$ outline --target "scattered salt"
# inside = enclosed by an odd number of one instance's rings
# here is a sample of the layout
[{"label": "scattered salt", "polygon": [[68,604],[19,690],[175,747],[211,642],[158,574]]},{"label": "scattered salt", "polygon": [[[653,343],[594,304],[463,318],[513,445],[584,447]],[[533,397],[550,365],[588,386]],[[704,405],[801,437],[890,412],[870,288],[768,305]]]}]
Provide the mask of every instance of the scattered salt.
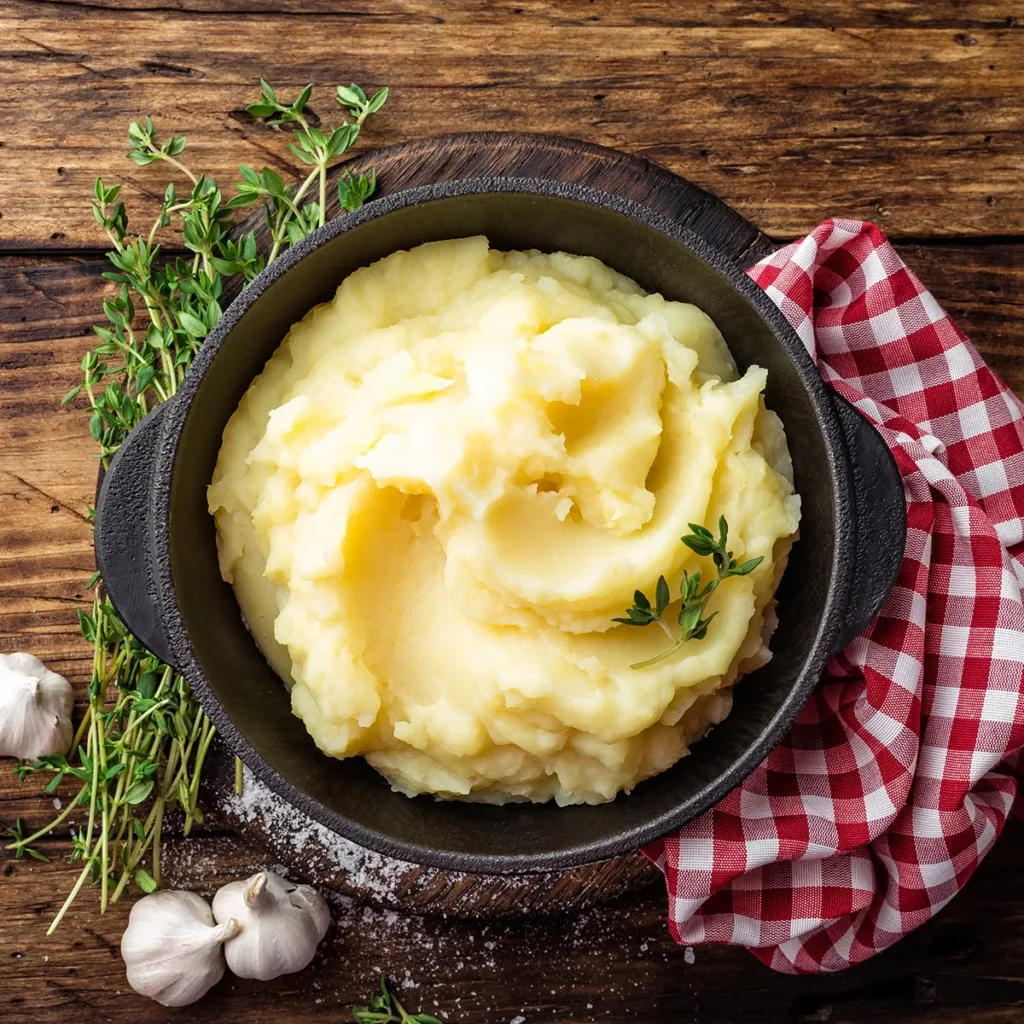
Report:
[{"label": "scattered salt", "polygon": [[690,964],[695,963],[695,954],[693,948],[689,946],[687,946],[684,951],[684,959],[685,963]]},{"label": "scattered salt", "polygon": [[223,798],[222,808],[226,815],[241,823],[256,825],[273,839],[273,845],[287,844],[281,855],[302,863],[304,877],[312,883],[321,885],[341,879],[347,890],[384,903],[396,903],[409,875],[422,872],[417,865],[382,856],[344,839],[277,796],[246,768],[242,796],[231,792]]},{"label": "scattered salt", "polygon": [[509,1024],[524,1024],[527,1020],[526,1016],[519,1015],[515,1016],[517,1017],[512,1018]]},{"label": "scattered salt", "polygon": [[59,810],[62,808],[62,801],[58,798],[54,797],[53,804],[54,809]]},{"label": "scattered salt", "polygon": [[[312,819],[277,795],[248,769],[244,768],[242,795],[236,795],[233,788],[218,793],[218,804],[229,824],[235,824],[244,835],[248,824],[276,856],[294,865],[308,883],[363,901],[364,923],[377,918],[364,902],[409,911],[410,895],[428,892],[434,873],[416,864],[381,855],[347,840]],[[445,892],[457,892],[470,877],[457,872],[445,872]],[[392,909],[382,923],[386,926],[395,926],[400,916]],[[268,868],[288,877],[288,868],[267,864]],[[496,948],[494,942],[484,942],[482,946],[490,952]],[[469,944],[476,945],[475,936],[466,935]],[[588,920],[587,913],[579,915],[581,925]],[[480,936],[487,934],[488,926],[481,927]],[[354,919],[357,912],[354,908],[349,916]],[[449,919],[448,911],[441,918]]]}]

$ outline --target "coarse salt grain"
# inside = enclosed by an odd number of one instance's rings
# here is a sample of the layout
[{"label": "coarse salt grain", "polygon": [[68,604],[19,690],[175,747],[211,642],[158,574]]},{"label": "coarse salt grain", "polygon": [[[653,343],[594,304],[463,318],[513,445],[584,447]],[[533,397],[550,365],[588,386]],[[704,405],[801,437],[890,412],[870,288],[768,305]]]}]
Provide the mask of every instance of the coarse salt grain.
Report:
[{"label": "coarse salt grain", "polygon": [[243,791],[241,797],[231,792],[223,798],[222,807],[226,814],[241,822],[259,826],[279,843],[286,843],[289,855],[302,862],[304,875],[315,884],[322,884],[329,879],[341,875],[354,890],[384,902],[395,902],[407,873],[419,870],[416,865],[382,856],[342,838],[279,798],[246,768],[244,772]]}]

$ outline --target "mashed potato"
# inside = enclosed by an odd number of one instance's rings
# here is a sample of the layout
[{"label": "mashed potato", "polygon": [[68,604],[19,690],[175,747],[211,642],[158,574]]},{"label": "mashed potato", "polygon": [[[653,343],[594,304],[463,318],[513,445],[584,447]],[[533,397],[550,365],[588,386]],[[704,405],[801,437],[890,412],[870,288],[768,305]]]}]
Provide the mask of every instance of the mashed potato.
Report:
[{"label": "mashed potato", "polygon": [[[779,419],[763,406],[764,370],[753,366],[741,377],[714,323],[696,307],[650,295],[594,258],[492,250],[477,236],[399,252],[344,279],[335,297],[294,325],[226,426],[208,501],[218,529],[220,561],[258,644],[291,688],[292,705],[322,751],[339,758],[362,754],[402,792],[493,801],[603,802],[672,764],[731,707],[730,689],[740,674],[766,662],[776,586],[800,517],[785,437]],[[631,669],[669,643],[661,628],[616,626],[637,587],[653,595],[656,578],[665,573],[676,597],[683,570],[714,570],[679,541],[690,521],[714,527],[725,514],[736,559],[765,558],[752,574],[723,581],[707,608],[719,613],[705,637],[648,669]]]}]

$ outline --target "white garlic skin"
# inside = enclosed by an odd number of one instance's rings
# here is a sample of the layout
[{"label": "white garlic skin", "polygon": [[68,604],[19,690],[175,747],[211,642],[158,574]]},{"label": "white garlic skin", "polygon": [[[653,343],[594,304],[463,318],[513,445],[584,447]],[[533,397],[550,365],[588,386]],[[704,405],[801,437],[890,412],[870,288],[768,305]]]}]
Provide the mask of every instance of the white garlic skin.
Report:
[{"label": "white garlic skin", "polygon": [[49,669],[36,657],[27,653],[0,654],[0,755],[31,759],[53,754],[66,754],[73,735],[72,713],[73,705],[73,690],[67,680]]},{"label": "white garlic skin", "polygon": [[121,954],[126,966],[128,982],[134,991],[169,1007],[183,1006],[195,1002],[223,977],[226,964],[221,945],[238,931],[238,923],[230,919],[216,925],[209,904],[194,892],[167,890],[144,896],[132,908],[128,926],[121,939]]},{"label": "white garlic skin", "polygon": [[238,977],[265,980],[302,970],[312,961],[319,943],[329,927],[330,915],[326,902],[312,887],[295,885],[271,872],[261,872],[248,879],[227,884],[218,891],[213,900],[213,912],[217,921],[237,920],[240,926],[238,934],[225,943],[224,951],[228,966]]},{"label": "white garlic skin", "polygon": [[293,904],[306,909],[316,926],[318,941],[322,940],[329,928],[331,920],[328,904],[321,894],[316,889],[306,885],[296,885],[291,893],[289,898]]}]

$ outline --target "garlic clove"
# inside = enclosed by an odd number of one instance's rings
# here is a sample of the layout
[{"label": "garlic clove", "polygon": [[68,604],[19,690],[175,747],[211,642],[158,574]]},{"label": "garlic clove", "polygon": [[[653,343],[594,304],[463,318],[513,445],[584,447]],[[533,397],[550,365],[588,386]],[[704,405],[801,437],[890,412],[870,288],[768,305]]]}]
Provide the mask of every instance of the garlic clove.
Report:
[{"label": "garlic clove", "polygon": [[128,926],[121,940],[121,954],[126,966],[128,982],[136,992],[169,1007],[183,1006],[195,1002],[223,977],[226,962],[221,945],[238,933],[238,921],[228,919],[216,925],[209,904],[195,893],[175,890],[168,890],[145,896],[136,902],[131,911]]},{"label": "garlic clove", "polygon": [[289,895],[292,904],[306,910],[309,914],[317,928],[318,939],[322,940],[329,928],[331,921],[330,912],[327,902],[322,895],[313,888],[306,885],[297,885]]},{"label": "garlic clove", "polygon": [[[239,977],[267,980],[304,969],[312,960],[320,940],[326,932],[331,919],[325,902],[311,887],[294,885],[272,872],[261,872],[248,879],[230,883],[219,890],[213,901],[213,914],[217,921],[238,920],[240,927],[239,933],[225,943],[224,952],[228,967]],[[294,895],[299,889],[304,890],[299,896]]]},{"label": "garlic clove", "polygon": [[0,755],[29,759],[55,754],[65,754],[72,740],[73,689],[65,678],[50,670],[36,656],[21,652],[0,656]]}]

